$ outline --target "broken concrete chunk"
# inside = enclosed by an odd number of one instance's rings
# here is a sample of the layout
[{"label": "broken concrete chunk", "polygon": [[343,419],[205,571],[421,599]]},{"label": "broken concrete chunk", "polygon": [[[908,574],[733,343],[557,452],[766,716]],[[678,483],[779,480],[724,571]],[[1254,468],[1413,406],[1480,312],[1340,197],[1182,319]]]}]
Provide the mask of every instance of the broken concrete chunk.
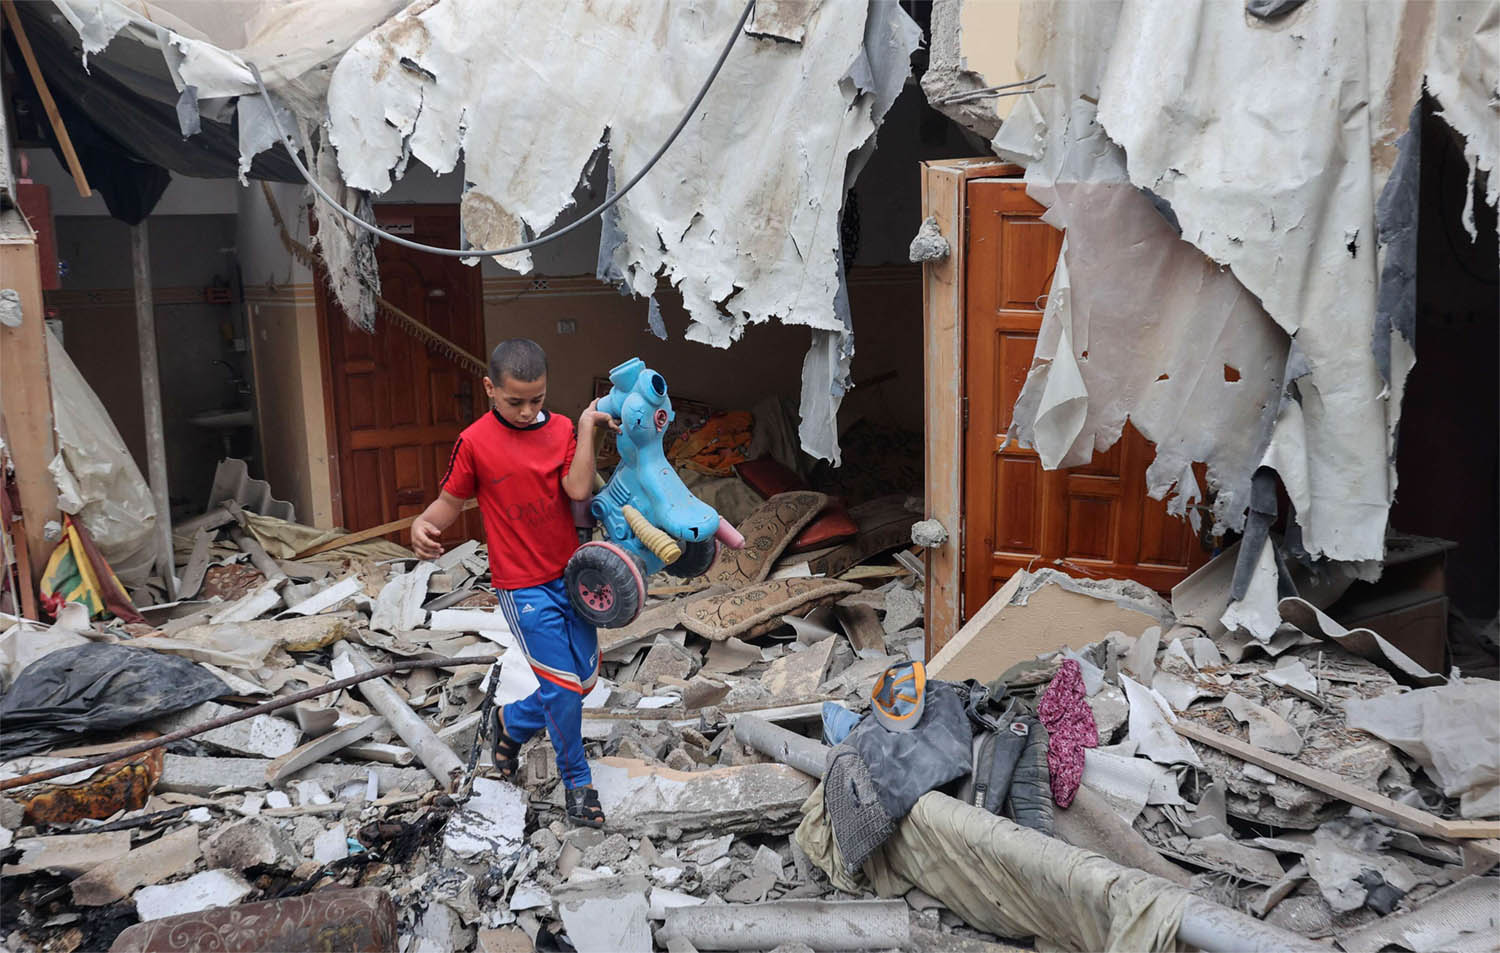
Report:
[{"label": "broken concrete chunk", "polygon": [[471,857],[486,851],[492,856],[502,856],[514,850],[524,842],[526,794],[516,786],[486,778],[474,778],[473,795],[450,819],[444,833],[444,845],[461,857]]},{"label": "broken concrete chunk", "polygon": [[698,667],[699,660],[697,655],[659,635],[640,667],[635,679],[641,686],[653,686],[666,677],[685,680],[692,676]]},{"label": "broken concrete chunk", "polygon": [[779,764],[757,764],[684,773],[636,761],[608,757],[593,763],[595,781],[610,829],[651,836],[693,836],[703,833],[755,831],[768,834],[788,832],[800,819],[800,806],[814,787],[813,780],[796,770]]},{"label": "broken concrete chunk", "polygon": [[797,653],[781,657],[774,661],[761,679],[761,684],[774,698],[783,699],[807,698],[815,695],[827,669],[835,643],[834,639],[825,639]]},{"label": "broken concrete chunk", "polygon": [[203,854],[206,864],[211,867],[244,870],[254,867],[268,866],[281,871],[291,871],[302,861],[300,850],[277,824],[258,818],[251,818],[223,827],[203,845]]},{"label": "broken concrete chunk", "polygon": [[608,878],[558,887],[553,898],[569,938],[578,953],[622,953],[626,951],[647,951],[653,949],[650,925],[649,883],[641,876]]},{"label": "broken concrete chunk", "polygon": [[198,827],[189,826],[136,848],[126,854],[94,866],[70,885],[73,901],[81,906],[102,906],[124,900],[135,888],[158,883],[192,867],[199,858]]},{"label": "broken concrete chunk", "polygon": [[[301,735],[298,726],[282,718],[264,714],[198,734],[195,739],[213,748],[239,755],[275,758],[287,754],[296,748]],[[164,733],[200,724],[235,713],[239,709],[211,702],[207,702],[194,707],[157,720],[152,724],[155,729]]]},{"label": "broken concrete chunk", "polygon": [[342,823],[338,823],[331,828],[322,832],[313,839],[313,859],[320,864],[325,864],[346,858],[348,854],[347,834]]},{"label": "broken concrete chunk", "polygon": [[914,590],[898,585],[886,593],[885,614],[882,624],[887,635],[894,635],[922,620],[923,616],[923,608],[920,595]]},{"label": "broken concrete chunk", "polygon": [[232,906],[253,892],[253,888],[238,871],[218,869],[197,874],[181,882],[169,885],[144,887],[137,891],[134,898],[138,916],[143,922],[220,907]]},{"label": "broken concrete chunk", "polygon": [[9,877],[41,871],[49,871],[66,876],[76,876],[101,863],[122,857],[130,851],[130,831],[109,832],[17,838],[13,846],[21,851],[21,856],[17,863],[0,868],[0,874]]},{"label": "broken concrete chunk", "polygon": [[1302,749],[1303,741],[1299,733],[1282,717],[1266,707],[1259,705],[1236,693],[1230,693],[1225,697],[1224,706],[1239,721],[1248,725],[1250,742],[1256,746],[1268,751],[1294,756]]},{"label": "broken concrete chunk", "polygon": [[725,892],[725,899],[731,903],[750,904],[758,903],[765,899],[767,892],[776,885],[777,877],[769,874],[757,873],[740,881]]}]

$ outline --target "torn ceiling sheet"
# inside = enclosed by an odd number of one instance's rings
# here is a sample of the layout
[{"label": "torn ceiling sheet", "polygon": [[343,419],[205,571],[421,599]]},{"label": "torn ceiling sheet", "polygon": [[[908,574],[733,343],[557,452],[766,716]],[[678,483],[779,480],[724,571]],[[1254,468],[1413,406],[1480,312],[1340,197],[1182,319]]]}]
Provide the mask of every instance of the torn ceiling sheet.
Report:
[{"label": "torn ceiling sheet", "polygon": [[[477,247],[501,247],[547,229],[570,204],[580,175],[606,140],[616,182],[633,176],[663,142],[710,69],[743,6],[738,0],[626,0],[593,4],[535,0],[498,10],[478,0],[446,0],[411,8],[356,44],[335,69],[329,92],[329,125],[346,183],[353,187],[383,193],[409,155],[441,174],[453,169],[462,153],[471,186],[463,198],[465,236]],[[865,9],[828,3],[809,4],[800,42],[742,35],[700,109],[651,174],[619,204],[622,240],[613,261],[635,293],[649,297],[662,276],[680,289],[693,322],[687,337],[723,347],[739,337],[746,323],[776,318],[829,331],[843,330],[833,304],[837,284],[838,224],[848,157],[873,135],[872,101],[848,75],[864,49]],[[497,260],[508,268],[529,272],[531,256],[523,251]]]},{"label": "torn ceiling sheet", "polygon": [[319,100],[326,89],[328,71],[317,68],[340,57],[354,42],[407,5],[406,0],[340,0],[335,4],[312,0],[238,0],[220,3],[184,0],[53,0],[53,4],[80,34],[86,58],[105,49],[120,32],[160,49],[180,90],[191,86],[202,101],[253,93],[257,88],[245,63],[255,63],[269,87],[285,95],[298,93]]},{"label": "torn ceiling sheet", "polygon": [[[1047,73],[1045,87],[1021,99],[993,142],[996,153],[1027,165],[1028,192],[1050,207],[1046,219],[1069,230],[1031,372],[1016,405],[1011,436],[1035,446],[1049,467],[1081,463],[1116,440],[1126,417],[1159,447],[1147,479],[1154,496],[1187,481],[1191,461],[1208,462],[1216,523],[1243,527],[1252,474],[1260,464],[1274,469],[1294,505],[1300,548],[1313,558],[1367,563],[1381,558],[1394,485],[1393,448],[1404,380],[1415,359],[1412,349],[1416,135],[1405,136],[1425,79],[1442,112],[1466,138],[1472,170],[1493,169],[1497,147],[1495,112],[1500,5],[1493,0],[1436,4],[1319,0],[1272,21],[1246,17],[1242,4],[1197,0],[1184,4],[1034,0],[1023,8],[1019,59],[1023,74]],[[1262,592],[1257,614],[1274,619],[1274,601]]]},{"label": "torn ceiling sheet", "polygon": [[[833,418],[846,385],[853,333],[836,302],[840,286],[839,216],[844,196],[879,122],[902,87],[921,31],[898,5],[875,1],[868,10],[848,4],[783,4],[737,42],[716,82],[677,142],[609,217],[600,269],[640,296],[652,296],[663,278],[679,290],[692,320],[686,337],[723,348],[739,338],[746,325],[775,318],[819,331],[804,370],[802,442],[821,457],[838,457]],[[452,170],[462,154],[469,187],[461,201],[466,239],[477,248],[512,245],[547,229],[572,202],[576,184],[606,142],[612,181],[623,182],[638,172],[662,143],[711,68],[742,8],[740,0],[626,0],[594,4],[534,0],[497,11],[477,0],[446,0],[413,7],[356,44],[335,69],[329,91],[329,130],[345,181],[353,188],[384,193],[412,156],[440,174]],[[532,268],[529,252],[496,259],[523,274]]]},{"label": "torn ceiling sheet", "polygon": [[1123,151],[1105,136],[1094,115],[1099,76],[1105,64],[1105,47],[1088,39],[1107,35],[1108,13],[1118,5],[1062,3],[1055,8],[1057,35],[1069,34],[1086,42],[1037,48],[1038,60],[1022,66],[1028,74],[1046,72],[1054,85],[1022,99],[994,142],[997,152],[1027,164],[1028,193],[1049,208],[1043,220],[1068,231],[1044,314],[1031,371],[1015,407],[1011,437],[1037,449],[1046,467],[1082,466],[1119,439],[1127,419],[1158,449],[1147,473],[1149,493],[1159,499],[1176,490],[1168,509],[1183,516],[1201,495],[1191,464],[1205,462],[1217,527],[1242,528],[1252,472],[1264,451],[1281,388],[1288,341],[1252,296],[1231,276],[1178,236],[1146,195],[1128,182]]}]

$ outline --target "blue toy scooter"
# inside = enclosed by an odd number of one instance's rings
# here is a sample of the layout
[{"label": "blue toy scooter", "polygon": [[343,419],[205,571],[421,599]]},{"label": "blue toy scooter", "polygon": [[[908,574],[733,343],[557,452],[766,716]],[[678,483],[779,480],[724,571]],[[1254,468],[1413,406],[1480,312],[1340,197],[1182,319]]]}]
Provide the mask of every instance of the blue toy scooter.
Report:
[{"label": "blue toy scooter", "polygon": [[633,357],[610,371],[611,392],[598,402],[597,409],[621,422],[616,444],[621,460],[608,483],[597,492],[589,511],[602,528],[606,539],[582,544],[569,561],[564,578],[570,601],[580,615],[599,628],[620,628],[636,619],[646,599],[645,578],[663,569],[680,578],[693,578],[706,572],[716,559],[720,542],[736,550],[744,545],[743,537],[711,507],[692,495],[666,458],[662,440],[674,414],[664,378]]}]

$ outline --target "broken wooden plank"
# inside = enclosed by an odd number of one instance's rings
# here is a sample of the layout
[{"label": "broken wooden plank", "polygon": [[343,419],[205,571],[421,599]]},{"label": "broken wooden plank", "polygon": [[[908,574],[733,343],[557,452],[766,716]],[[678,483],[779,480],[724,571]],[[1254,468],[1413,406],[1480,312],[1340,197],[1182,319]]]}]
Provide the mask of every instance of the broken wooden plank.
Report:
[{"label": "broken wooden plank", "polygon": [[1173,726],[1179,734],[1309,787],[1380,815],[1402,830],[1452,840],[1500,838],[1500,821],[1447,820],[1356,786],[1336,773],[1299,763],[1289,758],[1269,752],[1243,741],[1180,718]]},{"label": "broken wooden plank", "polygon": [[79,195],[84,198],[90,197],[92,192],[74,145],[59,112],[58,107],[32,48],[27,34],[12,0],[4,0],[3,6],[6,22],[14,32],[16,42],[58,143]]},{"label": "broken wooden plank", "polygon": [[[414,514],[367,529],[346,534],[296,553],[292,558],[299,560],[408,529],[421,514]],[[471,499],[465,502],[460,512],[466,512],[477,506],[477,500]]]}]

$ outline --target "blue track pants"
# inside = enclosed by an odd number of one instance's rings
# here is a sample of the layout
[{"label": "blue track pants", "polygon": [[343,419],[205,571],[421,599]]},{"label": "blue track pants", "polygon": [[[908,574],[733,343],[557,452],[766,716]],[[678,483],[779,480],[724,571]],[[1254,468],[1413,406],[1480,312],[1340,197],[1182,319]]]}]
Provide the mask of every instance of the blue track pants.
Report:
[{"label": "blue track pants", "polygon": [[582,703],[585,695],[594,687],[598,676],[599,658],[596,629],[577,615],[568,598],[562,578],[542,585],[518,590],[497,590],[500,608],[540,684],[538,689],[526,698],[503,707],[504,732],[515,742],[524,743],[539,731],[546,729],[555,748],[559,773],[569,790],[592,783],[581,734]]}]

